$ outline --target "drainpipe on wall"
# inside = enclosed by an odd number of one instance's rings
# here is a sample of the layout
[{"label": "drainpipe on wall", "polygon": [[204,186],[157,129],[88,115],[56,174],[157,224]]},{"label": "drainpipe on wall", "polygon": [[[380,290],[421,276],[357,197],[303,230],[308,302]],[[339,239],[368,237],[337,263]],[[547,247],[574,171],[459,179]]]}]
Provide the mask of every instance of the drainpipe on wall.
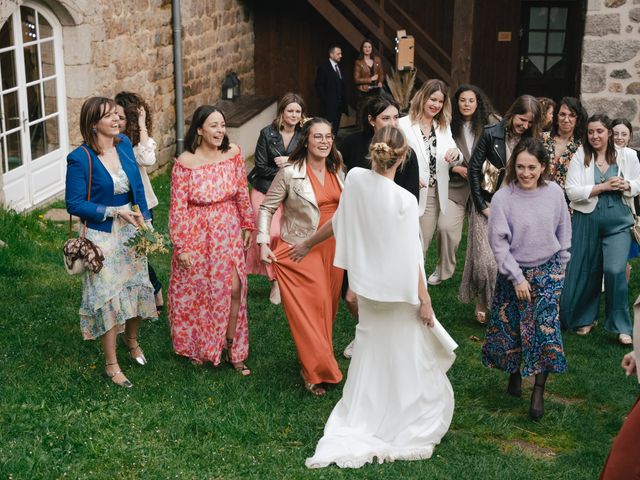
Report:
[{"label": "drainpipe on wall", "polygon": [[184,148],[184,122],[183,99],[183,76],[182,59],[181,36],[182,31],[181,24],[181,17],[180,0],[172,0],[173,45],[174,65],[175,101],[176,125],[176,157],[182,153]]}]

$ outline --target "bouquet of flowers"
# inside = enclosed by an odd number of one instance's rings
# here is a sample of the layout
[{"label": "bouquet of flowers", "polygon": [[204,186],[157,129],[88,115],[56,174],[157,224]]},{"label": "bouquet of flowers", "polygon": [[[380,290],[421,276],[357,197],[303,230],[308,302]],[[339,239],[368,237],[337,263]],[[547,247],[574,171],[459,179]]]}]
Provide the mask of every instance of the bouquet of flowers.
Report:
[{"label": "bouquet of flowers", "polygon": [[[167,247],[170,243],[167,235],[160,233],[149,227],[146,223],[142,223],[142,224],[134,236],[129,239],[126,245],[134,250],[135,253],[140,256],[146,256],[151,253],[167,253],[168,251]],[[133,205],[132,210],[136,212],[140,212],[138,205]]]}]

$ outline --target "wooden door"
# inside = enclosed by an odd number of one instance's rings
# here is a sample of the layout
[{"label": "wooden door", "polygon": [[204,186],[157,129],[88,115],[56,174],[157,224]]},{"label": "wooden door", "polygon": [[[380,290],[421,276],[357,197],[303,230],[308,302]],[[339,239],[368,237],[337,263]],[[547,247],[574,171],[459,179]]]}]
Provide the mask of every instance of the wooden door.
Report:
[{"label": "wooden door", "polygon": [[517,86],[517,95],[526,94],[549,97],[558,100],[564,96],[579,96],[579,71],[584,23],[584,2],[580,0],[550,1],[538,1],[530,0],[522,2],[521,14],[520,47]]}]

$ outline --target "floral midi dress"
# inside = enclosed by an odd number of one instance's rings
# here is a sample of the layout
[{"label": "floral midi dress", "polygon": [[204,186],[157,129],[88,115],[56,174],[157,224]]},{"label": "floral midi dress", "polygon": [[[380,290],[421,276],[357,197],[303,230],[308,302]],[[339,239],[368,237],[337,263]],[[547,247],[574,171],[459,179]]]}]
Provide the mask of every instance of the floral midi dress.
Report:
[{"label": "floral midi dress", "polygon": [[[85,236],[100,248],[105,258],[103,268],[97,273],[86,270],[83,277],[83,291],[80,309],[80,327],[85,340],[96,339],[118,325],[118,332],[122,331],[127,320],[136,317],[147,319],[158,319],[153,288],[150,282],[146,257],[137,255],[125,244],[136,234],[136,228],[121,218],[115,218],[111,232],[106,232],[88,228]],[[130,192],[130,184],[127,176],[120,165],[118,173],[112,176],[115,195]]]},{"label": "floral midi dress", "polygon": [[[232,362],[241,362],[247,358],[249,348],[246,300],[247,282],[245,259],[241,230],[255,230],[255,222],[249,198],[244,160],[239,154],[219,162],[190,169],[176,161],[172,171],[169,222],[170,235],[174,246],[168,295],[168,310],[173,346],[176,353],[198,363],[211,362],[215,365],[220,363],[222,351],[226,346],[226,332],[230,314],[233,271],[237,272],[241,285],[241,302],[237,320],[237,325],[230,356]],[[178,255],[187,252],[191,254],[192,267],[184,268],[178,263]]]}]

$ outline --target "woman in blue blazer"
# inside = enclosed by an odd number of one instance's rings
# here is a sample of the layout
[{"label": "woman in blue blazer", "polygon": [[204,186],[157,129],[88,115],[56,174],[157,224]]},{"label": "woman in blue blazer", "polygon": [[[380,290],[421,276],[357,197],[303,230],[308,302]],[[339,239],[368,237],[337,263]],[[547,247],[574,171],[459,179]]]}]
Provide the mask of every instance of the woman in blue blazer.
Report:
[{"label": "woman in blue blazer", "polygon": [[[129,388],[133,386],[119,367],[116,352],[117,333],[124,332],[124,342],[134,360],[141,365],[146,364],[146,359],[137,341],[137,334],[142,318],[157,318],[153,288],[149,280],[146,257],[135,254],[126,244],[143,222],[149,218],[142,180],[139,173],[130,141],[126,136],[119,134],[118,119],[113,101],[103,97],[93,97],[84,102],[80,115],[80,128],[84,143],[68,155],[65,200],[68,213],[79,217],[86,226],[86,237],[100,248],[105,258],[103,267],[97,274],[88,270],[84,272],[82,301],[79,312],[81,331],[85,340],[100,338],[105,356],[105,372],[115,384]],[[132,210],[133,205],[139,206],[140,213]],[[88,187],[91,194],[88,200]]]}]

